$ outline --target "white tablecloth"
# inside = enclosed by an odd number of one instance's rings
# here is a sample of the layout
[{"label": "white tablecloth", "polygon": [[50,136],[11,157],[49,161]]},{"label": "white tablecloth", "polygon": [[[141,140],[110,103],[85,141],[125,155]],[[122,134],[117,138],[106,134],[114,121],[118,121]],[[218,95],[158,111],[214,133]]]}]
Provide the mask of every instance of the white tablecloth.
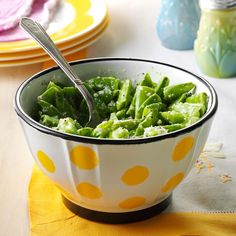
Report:
[{"label": "white tablecloth", "polygon": [[[134,57],[161,61],[181,67],[203,76],[214,86],[218,94],[219,100],[219,108],[213,123],[208,142],[219,142],[223,143],[223,147],[222,151],[225,155],[226,159],[213,158],[211,157],[207,158],[215,165],[210,173],[207,168],[202,169],[198,175],[194,168],[189,175],[174,192],[172,205],[166,210],[171,211],[236,211],[236,170],[236,147],[235,143],[236,137],[236,78],[225,79],[208,78],[201,74],[195,62],[193,51],[174,51],[162,47],[156,33],[156,22],[160,6],[160,1],[156,0],[138,0],[134,1],[120,0],[109,0],[110,22],[110,26],[100,40],[89,49],[88,57]],[[1,147],[0,155],[0,235],[7,235],[11,236],[22,235],[28,235],[29,230],[27,206],[27,189],[31,173],[32,161],[21,129],[12,108],[12,102],[15,90],[21,81],[29,75],[38,71],[38,65],[28,67],[0,69],[0,91],[1,95],[0,106],[0,112],[6,117],[1,117],[0,128],[8,127],[9,133],[2,134],[0,138],[1,144],[4,143]],[[232,175],[232,182],[221,183],[219,175],[226,173]],[[13,149],[17,146],[19,150]],[[16,154],[21,152],[21,156]]]}]

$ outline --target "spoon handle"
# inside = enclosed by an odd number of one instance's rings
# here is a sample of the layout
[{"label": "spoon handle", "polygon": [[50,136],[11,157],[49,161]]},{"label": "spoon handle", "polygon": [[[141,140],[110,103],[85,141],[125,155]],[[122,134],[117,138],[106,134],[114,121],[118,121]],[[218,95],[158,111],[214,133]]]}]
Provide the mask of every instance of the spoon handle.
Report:
[{"label": "spoon handle", "polygon": [[20,22],[20,27],[30,34],[42,47],[50,56],[64,72],[71,80],[74,84],[76,88],[78,88],[82,95],[85,100],[88,104],[89,111],[90,115],[95,107],[92,97],[86,88],[83,83],[75,72],[65,59],[56,46],[49,36],[40,24],[27,17],[23,17]]}]

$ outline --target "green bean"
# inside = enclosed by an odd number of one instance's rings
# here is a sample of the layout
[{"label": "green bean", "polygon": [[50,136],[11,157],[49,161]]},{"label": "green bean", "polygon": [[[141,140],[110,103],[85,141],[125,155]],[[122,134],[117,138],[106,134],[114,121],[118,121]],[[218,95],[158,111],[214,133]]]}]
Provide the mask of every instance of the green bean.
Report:
[{"label": "green bean", "polygon": [[136,135],[138,136],[143,134],[144,132],[144,128],[150,127],[151,126],[155,126],[157,124],[158,118],[158,112],[157,110],[153,110],[153,112],[149,113],[141,123],[139,124],[135,134]]},{"label": "green bean", "polygon": [[107,120],[109,121],[104,121],[95,128],[92,133],[92,136],[97,137],[104,138],[108,137],[109,134],[112,128],[113,122],[115,121],[111,120]]},{"label": "green bean", "polygon": [[147,127],[154,126],[157,124],[158,118],[158,111],[153,111],[153,112],[148,114],[145,118],[140,124],[145,128]]},{"label": "green bean", "polygon": [[153,88],[153,82],[149,74],[150,73],[146,73],[144,77],[144,78],[140,83],[141,86],[145,86]]},{"label": "green bean", "polygon": [[70,117],[74,119],[77,119],[78,117],[78,111],[71,105],[67,99],[65,99],[64,94],[62,92],[58,92],[56,95],[55,101],[55,105],[60,112],[62,113],[62,117]]},{"label": "green bean", "polygon": [[154,94],[152,95],[145,100],[140,107],[136,110],[135,119],[140,119],[142,116],[144,108],[149,105],[155,103],[161,102],[161,98],[156,94]]},{"label": "green bean", "polygon": [[185,125],[186,127],[191,125],[197,122],[197,121],[201,118],[196,116],[192,116],[190,117],[186,120]]},{"label": "green bean", "polygon": [[128,120],[114,120],[113,122],[112,129],[116,129],[120,127],[124,128],[130,131],[131,130],[135,129],[138,125],[140,121],[138,120],[130,119],[126,119]]},{"label": "green bean", "polygon": [[134,136],[137,137],[142,137],[142,136],[144,132],[144,127],[140,124],[139,124],[135,132]]},{"label": "green bean", "polygon": [[109,121],[110,120],[118,120],[118,118],[115,112],[112,112],[110,115]]},{"label": "green bean", "polygon": [[63,93],[66,100],[68,100],[68,101],[77,111],[79,108],[80,103],[82,100],[83,99],[81,94],[80,93],[77,88],[73,87],[64,87],[63,89]]},{"label": "green bean", "polygon": [[60,92],[62,90],[61,86],[58,85],[52,81],[50,81],[47,87],[47,89],[51,88],[52,87],[57,88]]},{"label": "green bean", "polygon": [[125,139],[129,138],[129,131],[127,129],[120,127],[114,130],[109,134],[109,138],[118,139]]},{"label": "green bean", "polygon": [[132,84],[130,80],[125,80],[123,84],[122,85],[121,89],[118,96],[117,103],[117,110],[120,110],[128,107],[131,102],[132,98]]},{"label": "green bean", "polygon": [[44,116],[43,114],[40,118],[40,123],[46,126],[51,127],[56,127],[58,125],[59,121],[60,120],[56,117],[50,116],[44,114]]},{"label": "green bean", "polygon": [[186,126],[183,124],[170,124],[172,125],[167,125],[161,126],[164,128],[169,132],[172,132],[183,128]]},{"label": "green bean", "polygon": [[196,87],[195,84],[191,83],[186,83],[174,85],[169,86],[165,87],[163,91],[164,97],[164,98],[166,101],[171,103],[178,99],[183,93],[187,93],[191,91],[195,90]]},{"label": "green bean", "polygon": [[169,107],[170,110],[171,108],[174,104],[180,103],[184,103],[189,96],[189,93],[185,92],[187,93],[183,93],[176,101],[174,101]]},{"label": "green bean", "polygon": [[78,90],[74,87],[64,87],[63,90],[62,90],[66,98],[69,99],[74,98],[74,97],[79,95],[79,94]]},{"label": "green bean", "polygon": [[105,90],[101,90],[94,93],[94,97],[96,97],[103,101],[106,105],[107,104],[113,99],[113,91],[108,88],[103,89]]},{"label": "green bean", "polygon": [[95,91],[99,91],[104,89],[105,88],[109,88],[111,90],[118,90],[120,84],[120,80],[117,79],[113,76],[107,77],[103,77],[97,76],[99,77],[92,78],[88,80],[87,79],[84,83],[94,90]]},{"label": "green bean", "polygon": [[127,113],[126,109],[123,109],[121,110],[117,112],[116,111],[116,115],[118,119],[122,119],[126,118],[126,113]]},{"label": "green bean", "polygon": [[148,105],[143,109],[142,118],[144,118],[150,113],[154,111],[152,110],[156,110],[158,112],[162,111],[166,109],[166,105],[160,102],[156,103],[155,103]]},{"label": "green bean", "polygon": [[155,93],[157,94],[162,98],[164,97],[163,92],[164,88],[168,86],[170,81],[168,77],[166,77],[166,76],[162,78],[155,88]]},{"label": "green bean", "polygon": [[[94,99],[96,108],[99,114],[102,118],[106,118],[110,112],[110,109],[111,110],[105,102],[98,97],[95,97]],[[114,108],[115,110],[112,111],[111,112],[114,112],[116,109],[115,108],[114,106]]]},{"label": "green bean", "polygon": [[136,92],[134,95],[131,103],[128,110],[127,110],[126,114],[132,117],[133,119],[135,116],[135,110],[136,96]]},{"label": "green bean", "polygon": [[160,114],[162,119],[163,119],[169,123],[170,124],[174,124],[181,123],[185,122],[186,118],[187,118],[186,115],[183,114],[179,112],[172,110],[174,111],[170,111],[162,112]]},{"label": "green bean", "polygon": [[43,100],[38,99],[38,103],[41,107],[42,114],[44,114],[55,117],[62,117],[62,113],[53,105]]},{"label": "green bean", "polygon": [[138,111],[141,106],[145,101],[147,99],[152,95],[154,94],[154,89],[150,88],[151,87],[141,86],[139,85],[136,90],[136,94],[135,107],[135,119],[138,115]]},{"label": "green bean", "polygon": [[91,137],[92,136],[93,128],[88,127],[85,127],[78,129],[77,132],[78,135]]},{"label": "green bean", "polygon": [[55,128],[58,130],[62,132],[73,134],[77,134],[77,130],[78,128],[76,124],[76,121],[71,118],[67,117],[69,118],[64,118],[60,119],[57,127]]},{"label": "green bean", "polygon": [[203,104],[201,111],[201,115],[203,115],[206,111],[208,102],[208,98],[207,94],[203,92],[204,93],[194,94],[186,99],[186,102],[189,103],[198,103]]},{"label": "green bean", "polygon": [[129,137],[135,137],[135,134],[136,130],[134,129],[135,130],[130,130],[129,133]]},{"label": "green bean", "polygon": [[152,126],[144,129],[144,132],[143,136],[146,137],[151,137],[163,134],[166,134],[168,131],[164,128],[160,126],[156,126],[152,127]]},{"label": "green bean", "polygon": [[205,105],[207,104],[208,98],[207,94],[203,92],[204,93],[194,94],[191,96],[187,98],[186,102],[191,103],[201,103]]},{"label": "green bean", "polygon": [[201,113],[203,108],[204,110],[204,105],[200,103],[179,103],[175,104],[171,107],[172,111],[179,112],[179,113],[188,115],[188,117],[201,117]]},{"label": "green bean", "polygon": [[55,104],[55,98],[57,93],[61,91],[59,90],[55,87],[50,87],[50,88],[46,90],[43,94],[38,97],[38,100],[43,100],[51,104]]}]

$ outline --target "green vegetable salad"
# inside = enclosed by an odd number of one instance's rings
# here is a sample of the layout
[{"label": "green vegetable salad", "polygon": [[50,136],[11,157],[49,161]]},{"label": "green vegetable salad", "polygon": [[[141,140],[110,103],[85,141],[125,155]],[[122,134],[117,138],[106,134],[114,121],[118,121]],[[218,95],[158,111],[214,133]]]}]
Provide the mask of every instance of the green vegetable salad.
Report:
[{"label": "green vegetable salad", "polygon": [[190,82],[186,83],[171,85],[168,77],[164,77],[157,83],[153,82],[149,74],[146,74],[141,82],[134,86],[130,80],[120,80],[115,77],[96,77],[85,81],[84,84],[93,97],[99,114],[104,121],[96,127],[84,127],[88,119],[88,109],[86,103],[82,98],[80,94],[75,87],[68,87],[50,82],[47,87],[46,91],[38,97],[39,111],[39,115],[38,119],[41,124],[62,132],[78,135],[100,138],[122,139],[151,137],[175,131],[188,126],[196,122],[203,116],[207,109],[208,97],[205,93],[195,93],[196,89],[196,85]]}]

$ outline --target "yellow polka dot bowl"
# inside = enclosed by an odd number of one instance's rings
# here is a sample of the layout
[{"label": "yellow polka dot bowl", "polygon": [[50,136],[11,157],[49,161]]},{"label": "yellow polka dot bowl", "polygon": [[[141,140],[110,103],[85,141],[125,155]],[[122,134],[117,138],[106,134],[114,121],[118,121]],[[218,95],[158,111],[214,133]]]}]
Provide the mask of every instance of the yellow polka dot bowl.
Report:
[{"label": "yellow polka dot bowl", "polygon": [[156,83],[164,75],[168,76],[172,83],[193,82],[197,85],[197,92],[206,92],[209,97],[209,103],[207,112],[198,122],[184,129],[155,137],[117,140],[111,139],[101,139],[85,137],[62,133],[42,125],[34,120],[34,116],[37,110],[37,96],[41,94],[50,80],[63,83],[70,83],[62,71],[56,67],[41,72],[24,81],[17,91],[15,98],[15,109],[21,124],[33,157],[40,168],[61,190],[64,203],[71,210],[81,216],[92,220],[110,223],[124,223],[142,220],[161,212],[169,205],[172,191],[186,177],[202,150],[207,139],[213,119],[217,109],[217,96],[215,90],[207,81],[192,73],[180,68],[160,62],[139,59],[121,58],[102,58],[77,61],[71,64],[83,80],[96,76],[116,76],[121,79],[130,79],[138,83],[143,77],[144,73],[148,72]]}]

